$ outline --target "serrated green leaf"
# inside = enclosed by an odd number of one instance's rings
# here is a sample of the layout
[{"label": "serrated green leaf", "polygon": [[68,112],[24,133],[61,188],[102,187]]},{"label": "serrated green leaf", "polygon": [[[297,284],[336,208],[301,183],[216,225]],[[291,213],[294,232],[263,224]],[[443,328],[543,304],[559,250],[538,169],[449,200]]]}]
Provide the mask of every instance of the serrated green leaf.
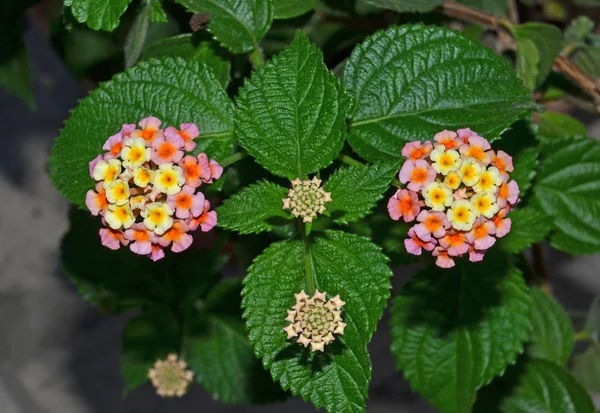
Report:
[{"label": "serrated green leaf", "polygon": [[315,0],[277,0],[273,2],[274,12],[274,19],[287,19],[299,16],[308,12],[315,8]]},{"label": "serrated green leaf", "polygon": [[518,384],[511,395],[503,401],[500,409],[502,413],[524,413],[528,412],[545,413],[595,413],[593,403],[583,387],[563,368],[549,361],[533,359],[527,362],[518,380]]},{"label": "serrated green leaf", "polygon": [[273,6],[270,0],[175,0],[194,13],[209,13],[211,17],[208,29],[223,46],[235,53],[245,53],[257,48],[260,42],[270,27],[273,19]]},{"label": "serrated green leaf", "polygon": [[189,367],[194,371],[195,379],[209,393],[220,402],[239,404],[263,403],[284,400],[286,395],[279,386],[273,382],[269,374],[254,355],[252,347],[246,336],[239,306],[241,297],[241,284],[239,279],[225,279],[211,291],[205,301],[202,313],[195,315],[188,330],[184,351]]},{"label": "serrated green leaf", "polygon": [[573,63],[585,73],[589,76],[596,78],[600,77],[600,47],[596,46],[580,46],[572,55],[572,59]]},{"label": "serrated green leaf", "polygon": [[519,186],[520,192],[520,196],[523,198],[532,183],[532,181],[536,174],[536,168],[538,164],[538,158],[539,154],[537,148],[525,148],[517,153],[513,160],[514,171],[509,176],[516,181]]},{"label": "serrated green leaf", "polygon": [[394,161],[370,166],[352,166],[339,169],[328,179],[324,186],[325,191],[331,192],[332,201],[325,205],[336,223],[347,224],[356,221],[366,216],[382,197],[399,168],[399,162]]},{"label": "serrated green leaf", "polygon": [[308,173],[315,172],[330,164],[342,149],[346,127],[345,118],[349,108],[350,100],[337,80],[324,64],[321,51],[309,41],[302,32],[297,32],[294,43],[255,72],[240,91],[237,100],[235,131],[240,144],[263,166],[274,174],[290,178],[305,177]]},{"label": "serrated green leaf", "polygon": [[[517,44],[518,64],[519,74],[526,84],[531,90],[535,90],[546,78],[550,73],[555,59],[562,49],[562,34],[559,28],[552,25],[541,23],[527,23],[520,25],[512,26],[512,32]],[[537,73],[535,78],[535,82],[531,82],[530,75],[537,68]]]},{"label": "serrated green leaf", "polygon": [[503,0],[458,0],[458,3],[461,3],[477,9],[491,13],[497,16],[506,16],[508,11],[507,6],[507,2]]},{"label": "serrated green leaf", "polygon": [[219,80],[222,86],[226,88],[230,80],[231,65],[227,55],[227,52],[216,43],[212,41],[201,40],[199,36],[195,34],[184,34],[178,36],[170,37],[149,45],[145,48],[141,60],[148,60],[153,58],[174,57],[180,57],[186,60],[194,60],[207,65],[213,72]]},{"label": "serrated green leaf", "polygon": [[[328,231],[312,241],[305,257],[302,242],[295,240],[276,243],[267,249],[254,261],[244,282],[243,300],[244,316],[250,339],[255,348],[255,353],[283,388],[312,402],[317,408],[323,407],[329,412],[365,412],[365,405],[371,373],[371,365],[366,347],[382,314],[390,294],[390,278],[392,274],[386,264],[387,258],[368,239],[338,231]],[[288,309],[295,304],[294,294],[307,287],[306,271],[314,273],[315,287],[331,296],[338,294],[346,303],[343,309],[342,316],[347,325],[345,332],[326,348],[325,352],[311,355],[297,343],[287,340],[283,330]],[[310,269],[305,268],[305,262],[309,262]]]},{"label": "serrated green leaf", "polygon": [[586,16],[579,16],[571,21],[569,25],[565,31],[563,37],[566,42],[576,42],[583,41],[592,31],[595,25],[593,21]]},{"label": "serrated green leaf", "polygon": [[256,184],[246,187],[239,193],[224,201],[223,205],[219,206],[217,210],[219,225],[224,228],[237,231],[243,234],[256,233],[273,229],[276,225],[277,217],[281,223],[286,223],[286,218],[290,215],[289,211],[284,210],[282,200],[286,197],[288,190],[278,185],[264,181]]},{"label": "serrated green leaf", "polygon": [[362,0],[363,2],[380,8],[389,9],[399,12],[420,12],[422,13],[431,11],[443,3],[443,0]]},{"label": "serrated green leaf", "polygon": [[572,373],[589,392],[600,394],[600,345],[596,342],[592,342],[590,346],[583,352],[577,355],[573,358]]},{"label": "serrated green leaf", "polygon": [[113,31],[119,24],[120,18],[127,8],[131,0],[64,0],[65,6],[70,6],[73,15],[78,22],[85,23],[91,28],[95,30]]},{"label": "serrated green leaf", "polygon": [[582,254],[593,253],[600,251],[600,222],[597,218],[600,214],[600,143],[589,139],[579,137],[559,141],[545,147],[546,156],[540,163],[536,183],[534,187],[534,200],[547,215],[554,217],[554,223],[556,231],[551,238],[552,247],[574,254]]},{"label": "serrated green leaf", "polygon": [[535,243],[543,241],[553,228],[553,219],[541,211],[540,211],[531,206],[523,208],[518,208],[510,213],[508,217],[511,221],[511,229],[508,234],[498,240],[501,249],[510,253],[519,253]]},{"label": "serrated green leaf", "polygon": [[163,8],[160,0],[149,0],[150,18],[153,23],[165,23],[168,21],[168,17]]},{"label": "serrated green leaf", "polygon": [[125,40],[124,51],[125,63],[125,67],[129,68],[136,64],[140,57],[144,48],[150,24],[150,11],[149,6],[143,6],[139,11],[129,31]]},{"label": "serrated green leaf", "polygon": [[156,304],[145,308],[142,314],[127,323],[123,332],[123,347],[121,355],[121,369],[125,384],[125,392],[130,391],[143,384],[148,380],[148,372],[159,358],[163,360],[171,353],[178,354],[180,347],[181,331],[177,320],[168,307]]},{"label": "serrated green leaf", "polygon": [[539,140],[545,143],[548,143],[554,140],[564,139],[576,135],[587,136],[587,130],[586,126],[576,119],[569,115],[557,112],[545,112],[539,115],[539,131],[538,136]]},{"label": "serrated green leaf", "polygon": [[[196,62],[165,58],[141,63],[100,86],[86,98],[82,100],[66,122],[63,130],[53,148],[51,159],[51,177],[56,187],[74,204],[85,207],[85,193],[94,186],[89,176],[88,163],[103,151],[101,147],[108,138],[119,130],[124,123],[136,123],[143,118],[152,115],[162,119],[164,125],[178,125],[182,123],[195,122],[202,133],[197,140],[197,151],[205,151],[211,158],[221,159],[231,153],[233,144],[233,108],[230,100],[210,70]],[[155,96],[155,100],[148,97]]]},{"label": "serrated green leaf", "polygon": [[528,346],[527,351],[532,357],[540,359],[545,359],[565,367],[570,356],[574,346],[574,331],[569,316],[562,307],[558,301],[538,288],[532,288],[531,293],[533,300],[533,330],[531,340]]},{"label": "serrated green leaf", "polygon": [[413,388],[442,413],[470,413],[478,389],[502,373],[508,365],[514,363],[531,331],[531,298],[520,272],[515,268],[507,268],[505,257],[495,257],[489,256],[481,263],[473,264],[460,262],[458,266],[450,270],[433,267],[421,271],[406,284],[394,302],[392,313],[392,353],[396,356],[397,365]]},{"label": "serrated green leaf", "polygon": [[507,64],[489,50],[454,31],[439,27],[416,25],[404,25],[376,33],[355,49],[345,65],[343,84],[355,100],[348,141],[363,158],[372,161],[400,158],[401,149],[406,142],[414,139],[427,140],[441,130],[469,127],[490,139],[502,132],[523,113],[536,107],[528,92]]}]

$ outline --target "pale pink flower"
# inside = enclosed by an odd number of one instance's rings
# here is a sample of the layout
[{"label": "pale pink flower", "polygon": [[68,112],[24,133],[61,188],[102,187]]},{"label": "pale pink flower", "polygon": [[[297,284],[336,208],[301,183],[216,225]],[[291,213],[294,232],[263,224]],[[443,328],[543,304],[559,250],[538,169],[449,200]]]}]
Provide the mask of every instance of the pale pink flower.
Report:
[{"label": "pale pink flower", "polygon": [[407,188],[412,191],[418,192],[424,187],[435,180],[436,172],[427,161],[420,159],[416,161],[409,160],[405,161],[400,171],[399,176],[401,183],[408,183]]},{"label": "pale pink flower", "polygon": [[208,162],[206,168],[202,169],[199,164],[199,158],[190,155],[186,155],[178,164],[183,172],[184,176],[186,180],[186,184],[195,188],[199,187],[202,183],[202,181],[210,179],[210,170],[208,167]]},{"label": "pale pink flower", "polygon": [[148,256],[155,262],[165,257],[164,249],[159,245],[157,244],[152,244],[152,250],[150,254]]},{"label": "pale pink flower", "polygon": [[172,251],[177,253],[185,250],[192,244],[193,238],[188,232],[190,229],[184,221],[180,220],[174,223],[171,228],[170,228],[161,236],[159,240],[159,244],[164,247],[168,247],[171,243],[173,244],[171,248]]},{"label": "pale pink flower", "polygon": [[445,214],[441,212],[433,212],[424,210],[418,215],[417,219],[420,223],[414,226],[414,231],[418,238],[425,242],[430,241],[432,235],[436,238],[440,238],[446,236],[446,231],[450,226]]},{"label": "pale pink flower", "polygon": [[403,189],[397,191],[395,195],[389,199],[387,207],[390,217],[394,220],[398,220],[402,216],[405,222],[409,222],[414,221],[419,212],[423,203],[418,200],[418,195],[414,192]]},{"label": "pale pink flower", "polygon": [[405,144],[401,152],[402,156],[414,161],[420,159],[427,157],[433,148],[432,142],[426,141],[423,145],[418,141],[413,141]]},{"label": "pale pink flower", "polygon": [[196,218],[192,218],[188,224],[189,228],[193,231],[200,227],[202,232],[208,232],[217,225],[217,215],[216,211],[209,211],[210,205],[209,201],[205,200],[204,205],[204,209],[201,215]]},{"label": "pale pink flower", "polygon": [[485,165],[487,165],[491,162],[492,158],[492,152],[490,151],[491,147],[489,143],[486,139],[476,135],[469,138],[469,145],[464,145],[460,148],[460,152],[463,156],[470,157],[476,160]]},{"label": "pale pink flower", "polygon": [[436,266],[443,268],[451,268],[455,266],[455,263],[452,257],[447,253],[449,252],[441,247],[436,247],[431,254],[436,257],[437,257],[436,262]]},{"label": "pale pink flower", "polygon": [[517,182],[513,180],[508,183],[503,182],[498,189],[496,197],[496,202],[500,208],[504,208],[507,204],[507,203],[513,206],[517,204],[519,200],[518,196],[520,192]]},{"label": "pale pink flower", "polygon": [[173,127],[168,127],[165,131],[165,136],[169,137],[168,136],[172,134],[176,134],[181,137],[184,142],[184,147],[186,152],[192,151],[196,147],[196,143],[194,141],[200,134],[198,127],[193,123],[185,123],[180,125],[180,131]]},{"label": "pale pink flower", "polygon": [[200,192],[195,195],[195,188],[188,185],[184,185],[181,191],[175,195],[171,195],[167,197],[167,203],[175,212],[176,217],[182,219],[187,219],[191,216],[196,217],[200,216],[204,210],[204,206],[205,196]]},{"label": "pale pink flower", "polygon": [[448,150],[455,150],[463,145],[463,141],[457,138],[457,134],[452,131],[445,130],[438,133],[434,136],[434,140],[439,144],[444,146]]},{"label": "pale pink flower", "polygon": [[469,252],[469,261],[474,262],[479,262],[483,260],[485,253],[485,251],[480,251],[476,250],[473,248],[471,248]]},{"label": "pale pink flower", "polygon": [[152,161],[158,165],[170,162],[177,163],[182,159],[183,155],[182,149],[184,145],[183,139],[177,134],[169,134],[168,136],[156,138],[152,143],[152,153],[151,157]]},{"label": "pale pink flower", "polygon": [[109,204],[106,195],[105,190],[101,182],[98,182],[95,187],[97,192],[89,190],[86,195],[86,205],[92,214],[92,215],[96,216],[101,213],[105,213],[108,208]]},{"label": "pale pink flower", "polygon": [[133,241],[130,245],[131,251],[137,254],[142,255],[147,255],[152,253],[152,243],[158,242],[156,236],[153,231],[149,231],[144,225],[143,223],[137,223],[131,226],[124,234],[127,240]]},{"label": "pale pink flower", "polygon": [[134,138],[140,137],[144,139],[148,145],[152,143],[155,139],[163,136],[163,132],[160,128],[161,124],[161,120],[155,117],[151,116],[141,120],[138,125],[142,128],[141,130],[137,129],[133,130],[129,135]]},{"label": "pale pink flower", "polygon": [[121,245],[127,246],[130,241],[125,239],[122,232],[119,230],[114,230],[110,228],[103,228],[99,230],[102,245],[107,247],[112,250],[118,250]]},{"label": "pale pink flower", "polygon": [[471,137],[480,136],[475,132],[473,131],[469,128],[464,128],[462,129],[458,129],[457,132],[458,137],[463,143],[468,144],[470,143],[470,139]]},{"label": "pale pink flower", "polygon": [[103,155],[101,154],[99,155],[91,161],[89,163],[89,174],[92,179],[94,179],[94,177],[93,172],[96,166],[99,161],[103,160]]},{"label": "pale pink flower", "polygon": [[123,148],[123,143],[124,137],[122,132],[120,132],[111,136],[104,144],[102,148],[108,152],[104,154],[104,159],[111,159],[119,157]]},{"label": "pale pink flower", "polygon": [[510,231],[512,222],[510,218],[505,218],[509,211],[509,207],[505,207],[507,208],[500,209],[493,221],[496,228],[495,235],[497,238],[501,238],[506,235]]},{"label": "pale pink flower", "polygon": [[473,245],[476,250],[484,251],[490,248],[495,244],[496,240],[493,236],[496,232],[496,228],[493,222],[488,220],[482,216],[480,217],[474,222],[472,230],[467,233],[466,236],[469,243]]},{"label": "pale pink flower", "polygon": [[442,248],[446,250],[450,256],[460,256],[466,253],[469,249],[469,245],[466,241],[466,238],[464,234],[459,232],[453,233],[448,233],[443,237],[439,239],[439,243]]},{"label": "pale pink flower", "polygon": [[125,138],[130,137],[132,132],[136,129],[136,125],[134,124],[123,124],[122,128],[120,132],[123,136]]},{"label": "pale pink flower", "polygon": [[414,228],[409,228],[408,235],[410,238],[404,240],[404,244],[406,249],[408,253],[415,255],[422,255],[422,249],[425,249],[427,251],[431,251],[435,248],[436,240],[431,238],[429,242],[425,242],[419,239],[415,233]]},{"label": "pale pink flower", "polygon": [[209,160],[206,153],[202,153],[197,156],[198,164],[200,172],[200,176],[201,176],[203,181],[208,183],[213,181],[212,180],[212,173]]},{"label": "pale pink flower", "polygon": [[222,176],[223,170],[223,169],[217,161],[211,159],[209,163],[209,167],[211,175],[210,181],[207,181],[207,183],[211,183],[214,181],[212,180],[217,180]]},{"label": "pale pink flower", "polygon": [[492,159],[492,163],[499,171],[504,180],[508,180],[509,176],[508,172],[514,172],[514,167],[512,157],[503,151],[499,150],[497,153],[493,154]]}]

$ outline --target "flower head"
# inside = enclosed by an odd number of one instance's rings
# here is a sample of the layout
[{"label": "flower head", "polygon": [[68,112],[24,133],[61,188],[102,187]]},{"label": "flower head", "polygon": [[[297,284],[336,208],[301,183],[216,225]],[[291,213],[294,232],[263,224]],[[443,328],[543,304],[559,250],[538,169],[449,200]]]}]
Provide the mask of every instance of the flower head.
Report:
[{"label": "flower head", "polygon": [[150,145],[156,138],[163,136],[164,131],[160,129],[162,122],[158,118],[150,116],[141,120],[138,125],[139,125],[141,129],[136,129],[131,132],[130,136],[136,138],[141,138]]},{"label": "flower head", "polygon": [[187,389],[193,378],[193,373],[187,369],[187,364],[183,361],[178,359],[177,354],[169,354],[166,360],[157,360],[152,369],[149,369],[148,376],[156,390],[157,394],[163,397],[182,397],[187,391]]},{"label": "flower head", "polygon": [[418,191],[433,181],[435,178],[436,173],[429,163],[420,159],[415,161],[409,160],[405,162],[400,171],[399,178],[401,183],[408,183],[407,188],[412,191]]},{"label": "flower head", "polygon": [[415,192],[403,189],[397,191],[393,197],[389,199],[387,207],[389,213],[392,219],[397,220],[402,216],[405,222],[410,222],[414,220],[419,213],[422,205],[422,201],[419,201],[418,196]]},{"label": "flower head", "polygon": [[326,293],[316,290],[313,296],[309,297],[303,290],[299,293],[295,294],[296,302],[285,319],[290,324],[282,330],[287,334],[288,339],[297,339],[296,341],[306,347],[310,344],[313,352],[319,351],[323,352],[326,345],[335,340],[335,335],[343,335],[347,324],[343,322],[341,309],[345,304],[338,295],[327,300]]},{"label": "flower head", "polygon": [[452,131],[445,130],[438,133],[434,136],[434,140],[439,144],[444,146],[443,147],[448,150],[454,149],[455,151],[463,145],[463,141],[457,138],[457,133]]},{"label": "flower head", "polygon": [[198,138],[200,134],[198,127],[192,123],[185,123],[180,125],[180,131],[173,127],[168,127],[164,133],[167,138],[169,138],[174,134],[178,135],[183,141],[185,151],[192,151],[196,146],[194,139]]},{"label": "flower head", "polygon": [[411,160],[415,161],[422,158],[426,157],[430,153],[434,146],[430,142],[426,142],[423,144],[417,141],[412,142],[408,142],[403,148],[401,154],[405,157]]},{"label": "flower head", "polygon": [[292,215],[303,218],[303,222],[311,222],[318,214],[322,214],[326,208],[325,203],[331,201],[331,193],[325,192],[321,185],[322,181],[315,177],[311,180],[304,180],[296,179],[292,181],[292,189],[289,190],[287,198],[283,199],[283,209],[291,209]]},{"label": "flower head", "polygon": [[169,134],[164,137],[156,138],[152,143],[152,153],[151,158],[156,165],[161,165],[165,163],[177,163],[183,158],[183,151],[181,150],[184,146],[184,140],[177,134]]}]

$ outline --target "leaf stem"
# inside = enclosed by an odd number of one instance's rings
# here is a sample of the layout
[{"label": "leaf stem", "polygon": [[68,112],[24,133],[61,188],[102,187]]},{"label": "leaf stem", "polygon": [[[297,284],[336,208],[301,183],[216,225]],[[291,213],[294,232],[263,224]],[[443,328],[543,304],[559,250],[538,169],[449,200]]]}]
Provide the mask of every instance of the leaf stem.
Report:
[{"label": "leaf stem", "polygon": [[234,154],[227,157],[221,162],[220,163],[221,167],[225,168],[225,167],[229,166],[242,159],[248,156],[248,152],[242,150]]},{"label": "leaf stem", "polygon": [[310,296],[314,294],[317,284],[315,275],[310,242],[305,230],[305,226],[299,218],[297,221],[300,234],[303,246],[305,262],[306,285],[307,289],[306,293]]},{"label": "leaf stem", "polygon": [[250,61],[251,61],[254,68],[256,70],[265,63],[264,58],[262,51],[259,46],[257,48],[252,51],[249,55]]},{"label": "leaf stem", "polygon": [[365,165],[361,162],[352,158],[352,157],[342,154],[340,154],[337,159],[346,164],[350,166],[363,166]]},{"label": "leaf stem", "polygon": [[549,282],[549,278],[545,261],[543,253],[542,245],[539,243],[537,243],[532,245],[533,262],[533,266],[534,272],[540,280],[542,289],[548,294],[551,294],[551,288]]},{"label": "leaf stem", "polygon": [[577,332],[574,333],[574,338],[575,342],[586,341],[593,341],[593,339],[591,335],[589,330],[586,328],[581,331]]}]

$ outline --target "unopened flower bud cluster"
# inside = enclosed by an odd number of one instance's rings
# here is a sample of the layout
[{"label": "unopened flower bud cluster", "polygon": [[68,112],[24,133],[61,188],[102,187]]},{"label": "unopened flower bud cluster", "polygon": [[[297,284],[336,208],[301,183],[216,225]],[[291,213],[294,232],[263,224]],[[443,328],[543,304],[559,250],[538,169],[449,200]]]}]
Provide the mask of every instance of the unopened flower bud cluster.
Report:
[{"label": "unopened flower bud cluster", "polygon": [[331,201],[331,194],[327,192],[320,186],[322,181],[316,177],[311,180],[304,180],[296,179],[291,181],[292,187],[289,191],[287,198],[283,199],[283,209],[291,209],[292,214],[297,217],[302,217],[304,223],[310,223],[318,214],[322,214],[326,210],[325,203]]},{"label": "unopened flower bud cluster", "polygon": [[87,191],[86,204],[93,215],[100,215],[106,228],[99,230],[102,244],[114,250],[127,245],[134,253],[148,256],[155,261],[164,257],[164,249],[170,246],[173,252],[180,252],[188,248],[193,240],[189,232],[199,228],[206,233],[217,224],[216,212],[210,210],[210,204],[199,189],[201,185],[210,184],[221,176],[222,170],[219,164],[202,153],[197,156],[184,155],[195,147],[194,139],[200,135],[196,124],[189,123],[180,125],[180,130],[172,126],[161,130],[161,121],[153,116],[139,121],[139,129],[133,124],[123,125],[122,130],[109,138],[103,146],[104,152],[89,163],[90,176],[96,181],[95,190]]},{"label": "unopened flower bud cluster", "polygon": [[177,354],[169,354],[166,360],[157,360],[153,368],[149,370],[148,376],[156,390],[157,394],[163,397],[182,397],[187,391],[187,389],[193,378],[193,373],[187,369],[187,364],[183,361],[178,359]]},{"label": "unopened flower bud cluster", "polygon": [[516,182],[509,179],[509,172],[513,171],[512,157],[502,151],[494,152],[486,139],[467,128],[455,132],[446,130],[434,135],[434,142],[409,142],[403,148],[402,155],[407,158],[399,173],[400,182],[406,185],[406,189],[399,189],[388,203],[388,212],[393,220],[403,218],[405,222],[418,221],[408,232],[409,237],[404,243],[408,252],[419,256],[424,248],[437,257],[436,265],[446,268],[455,266],[454,258],[468,253],[471,262],[482,261],[485,251],[511,230],[511,220],[505,217],[519,201],[519,188]]},{"label": "unopened flower bud cluster", "polygon": [[320,351],[323,352],[326,345],[335,340],[335,335],[343,335],[346,324],[342,319],[341,310],[345,303],[340,299],[339,295],[327,300],[325,292],[316,291],[311,298],[302,289],[301,293],[295,294],[296,303],[288,313],[286,320],[290,323],[284,330],[287,334],[288,339],[297,338],[296,341],[306,347],[310,344],[312,352]]}]

